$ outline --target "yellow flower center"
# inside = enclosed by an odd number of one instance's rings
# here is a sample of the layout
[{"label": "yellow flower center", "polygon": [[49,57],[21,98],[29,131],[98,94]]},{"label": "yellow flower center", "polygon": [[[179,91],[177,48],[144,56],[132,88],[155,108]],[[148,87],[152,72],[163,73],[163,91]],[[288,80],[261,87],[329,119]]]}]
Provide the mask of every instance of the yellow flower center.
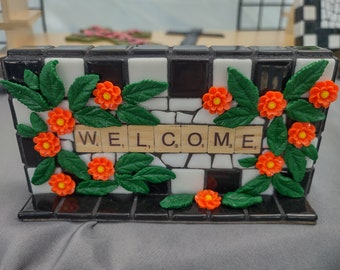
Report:
[{"label": "yellow flower center", "polygon": [[276,164],[272,161],[268,161],[266,165],[268,169],[272,169],[275,165]]},{"label": "yellow flower center", "polygon": [[323,91],[322,91],[320,95],[321,97],[321,98],[325,99],[328,98],[330,93],[328,92],[330,91],[325,90]]},{"label": "yellow flower center", "polygon": [[61,189],[65,189],[66,186],[64,182],[59,182],[58,184],[58,188]]},{"label": "yellow flower center", "polygon": [[105,167],[101,165],[100,164],[97,168],[97,172],[99,173],[103,173],[105,171]]},{"label": "yellow flower center", "polygon": [[106,100],[110,100],[112,95],[108,92],[106,92],[103,94],[103,98]]},{"label": "yellow flower center", "polygon": [[64,126],[65,122],[66,121],[62,118],[58,118],[56,122],[57,125],[60,126]]},{"label": "yellow flower center", "polygon": [[267,104],[267,108],[270,109],[275,109],[277,105],[276,102],[272,101],[271,101]]},{"label": "yellow flower center", "polygon": [[298,136],[300,139],[304,139],[308,136],[307,135],[305,131],[300,131],[302,132],[299,132]]},{"label": "yellow flower center", "polygon": [[44,142],[42,145],[43,148],[45,149],[49,149],[51,146],[49,142]]},{"label": "yellow flower center", "polygon": [[205,196],[205,200],[208,201],[212,200],[212,196],[208,194],[208,195]]},{"label": "yellow flower center", "polygon": [[213,104],[216,105],[216,106],[221,104],[221,98],[217,97],[216,96],[213,100]]}]

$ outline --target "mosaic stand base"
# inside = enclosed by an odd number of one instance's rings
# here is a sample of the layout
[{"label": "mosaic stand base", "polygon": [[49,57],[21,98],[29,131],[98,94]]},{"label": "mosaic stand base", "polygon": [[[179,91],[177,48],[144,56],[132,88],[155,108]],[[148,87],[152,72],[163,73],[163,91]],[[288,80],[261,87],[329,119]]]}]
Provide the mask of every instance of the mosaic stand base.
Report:
[{"label": "mosaic stand base", "polygon": [[293,224],[316,224],[317,216],[305,198],[295,199],[284,197],[278,195],[268,196],[263,196],[263,203],[244,209],[235,209],[222,206],[213,211],[199,209],[196,204],[184,209],[176,210],[165,210],[160,207],[159,202],[166,196],[158,195],[123,195],[111,194],[104,197],[100,197],[76,195],[65,197],[59,197],[53,194],[41,194],[37,195],[32,195],[17,216],[24,221],[53,221],[57,220],[78,221],[89,221],[94,220],[100,222],[148,222],[181,223],[262,223]]}]

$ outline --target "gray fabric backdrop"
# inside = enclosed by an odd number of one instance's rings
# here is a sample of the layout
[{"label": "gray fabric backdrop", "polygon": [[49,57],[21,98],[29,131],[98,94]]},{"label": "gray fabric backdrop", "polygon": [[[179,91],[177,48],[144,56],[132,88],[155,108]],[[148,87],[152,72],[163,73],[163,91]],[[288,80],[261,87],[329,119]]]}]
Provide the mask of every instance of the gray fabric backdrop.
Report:
[{"label": "gray fabric backdrop", "polygon": [[272,269],[297,270],[301,269],[330,270],[340,269],[340,181],[339,177],[340,137],[340,101],[335,102],[330,110],[309,199],[310,203],[319,216],[318,225],[279,225],[257,224],[203,225],[167,224],[105,223],[87,222],[83,223],[61,222],[22,222],[17,219],[17,214],[29,196],[19,154],[6,95],[2,94],[0,98],[0,167],[0,270],[11,270],[28,269],[33,270],[64,269],[148,269],[196,269],[254,269]]}]

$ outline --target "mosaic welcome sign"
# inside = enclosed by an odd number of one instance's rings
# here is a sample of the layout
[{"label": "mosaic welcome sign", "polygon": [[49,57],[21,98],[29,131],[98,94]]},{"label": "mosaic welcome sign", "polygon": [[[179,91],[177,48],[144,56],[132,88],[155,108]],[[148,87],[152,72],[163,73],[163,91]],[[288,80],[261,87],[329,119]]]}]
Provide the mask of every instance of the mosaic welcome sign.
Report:
[{"label": "mosaic welcome sign", "polygon": [[18,216],[24,220],[38,220],[65,219],[78,220],[190,222],[292,222],[315,223],[317,216],[305,198],[310,188],[328,108],[337,97],[338,87],[334,82],[337,61],[330,51],[316,47],[262,47],[148,46],[71,47],[33,47],[10,50],[2,62],[6,78],[0,83],[7,89],[19,146],[31,197]]}]

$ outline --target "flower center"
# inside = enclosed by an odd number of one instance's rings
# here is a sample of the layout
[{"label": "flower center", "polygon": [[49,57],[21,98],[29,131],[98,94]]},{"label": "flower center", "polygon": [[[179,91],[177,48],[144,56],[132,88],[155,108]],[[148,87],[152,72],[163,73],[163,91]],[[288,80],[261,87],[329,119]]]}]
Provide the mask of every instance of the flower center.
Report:
[{"label": "flower center", "polygon": [[64,126],[65,122],[66,121],[62,118],[58,118],[56,122],[57,125],[60,126]]},{"label": "flower center", "polygon": [[325,90],[323,91],[322,91],[320,95],[321,97],[321,98],[325,99],[329,97],[329,91]]},{"label": "flower center", "polygon": [[208,194],[208,195],[205,196],[205,200],[207,201],[211,201],[212,200],[212,196]]},{"label": "flower center", "polygon": [[108,92],[106,92],[103,94],[103,98],[106,100],[110,100],[112,95]]},{"label": "flower center", "polygon": [[272,161],[268,161],[266,165],[268,169],[272,169],[275,165],[276,164]]},{"label": "flower center", "polygon": [[217,97],[216,96],[213,100],[213,104],[216,105],[216,106],[221,104],[221,98]]},{"label": "flower center", "polygon": [[276,102],[272,101],[270,101],[267,105],[268,109],[275,109],[277,105]]},{"label": "flower center", "polygon": [[59,182],[58,184],[58,188],[61,189],[65,189],[66,186],[64,182]]},{"label": "flower center", "polygon": [[47,150],[47,148],[48,150],[51,146],[49,142],[44,142],[42,145],[43,148]]},{"label": "flower center", "polygon": [[308,136],[307,135],[305,131],[300,131],[302,132],[299,132],[298,136],[300,139],[304,139]]},{"label": "flower center", "polygon": [[97,168],[97,172],[99,173],[103,173],[105,171],[105,167],[101,165],[100,164]]}]

